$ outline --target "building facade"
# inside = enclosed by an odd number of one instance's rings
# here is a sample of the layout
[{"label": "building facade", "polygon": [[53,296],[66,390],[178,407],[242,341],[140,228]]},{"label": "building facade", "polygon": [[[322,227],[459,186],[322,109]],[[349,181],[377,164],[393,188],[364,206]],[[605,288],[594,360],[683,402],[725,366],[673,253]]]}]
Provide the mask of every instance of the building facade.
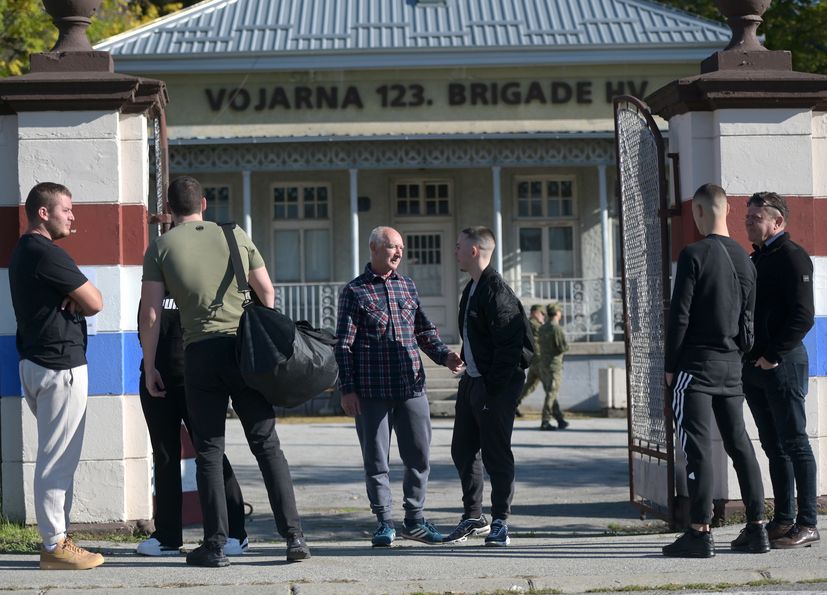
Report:
[{"label": "building facade", "polygon": [[[212,0],[105,41],[96,48],[112,52],[119,72],[164,79],[169,89],[168,121],[170,176],[195,174],[207,187],[208,218],[237,221],[247,229],[264,254],[283,310],[323,326],[334,326],[337,289],[361,271],[369,257],[367,240],[372,227],[389,224],[401,230],[406,246],[405,271],[415,279],[427,311],[449,341],[458,341],[457,302],[465,278],[456,268],[452,250],[459,230],[471,225],[490,225],[499,239],[494,263],[526,303],[560,301],[564,306],[564,326],[573,342],[605,342],[622,338],[612,99],[622,93],[640,97],[679,77],[696,73],[699,60],[726,44],[730,31],[717,24],[644,0],[586,3],[573,0],[520,0],[504,3],[487,0]],[[607,352],[622,366],[621,345]],[[596,383],[594,369],[583,372]]]}]

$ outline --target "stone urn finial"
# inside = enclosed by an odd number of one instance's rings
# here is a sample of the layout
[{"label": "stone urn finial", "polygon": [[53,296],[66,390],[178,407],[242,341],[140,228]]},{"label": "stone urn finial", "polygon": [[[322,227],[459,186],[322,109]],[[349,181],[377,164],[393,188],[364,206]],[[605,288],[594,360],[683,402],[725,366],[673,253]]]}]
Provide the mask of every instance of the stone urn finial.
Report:
[{"label": "stone urn finial", "polygon": [[43,4],[46,10],[59,30],[59,37],[56,44],[50,52],[89,52],[93,49],[85,31],[91,23],[90,17],[95,14],[103,0],[43,0]]},{"label": "stone urn finial", "polygon": [[766,49],[759,41],[757,35],[757,29],[763,21],[761,17],[768,10],[772,0],[716,0],[716,4],[723,15],[727,17],[728,23],[732,31],[732,38],[725,50],[750,51],[765,51]]}]

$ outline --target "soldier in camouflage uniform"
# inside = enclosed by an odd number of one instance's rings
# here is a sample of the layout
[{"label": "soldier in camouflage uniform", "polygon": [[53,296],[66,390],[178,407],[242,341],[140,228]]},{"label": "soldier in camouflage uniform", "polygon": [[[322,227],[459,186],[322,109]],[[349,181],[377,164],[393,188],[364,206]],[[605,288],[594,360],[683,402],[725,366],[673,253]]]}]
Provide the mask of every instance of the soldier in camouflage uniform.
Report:
[{"label": "soldier in camouflage uniform", "polygon": [[529,320],[531,326],[533,338],[535,346],[535,352],[528,370],[526,381],[522,392],[517,401],[516,417],[522,417],[523,415],[519,408],[523,399],[534,390],[537,384],[541,379],[539,361],[539,331],[545,321],[544,306],[537,304],[531,306]]},{"label": "soldier in camouflage uniform", "polygon": [[[559,323],[562,315],[562,308],[556,304],[549,304],[547,308],[547,321],[540,329],[537,344],[539,351],[539,358],[535,356],[534,360],[538,360],[538,371],[546,393],[542,415],[541,430],[554,430],[567,428],[569,424],[564,418],[557,399],[561,381],[563,362],[563,355],[569,348],[563,331]],[[550,424],[552,416],[557,422],[557,427]]]}]

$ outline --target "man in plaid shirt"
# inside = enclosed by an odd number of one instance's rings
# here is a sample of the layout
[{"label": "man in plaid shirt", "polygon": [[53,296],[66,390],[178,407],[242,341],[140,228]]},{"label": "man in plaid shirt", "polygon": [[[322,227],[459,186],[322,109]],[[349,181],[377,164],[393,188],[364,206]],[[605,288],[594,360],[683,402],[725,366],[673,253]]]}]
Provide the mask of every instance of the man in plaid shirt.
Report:
[{"label": "man in plaid shirt", "polygon": [[350,282],[342,291],[339,299],[336,356],[339,367],[339,384],[342,395],[342,407],[347,415],[355,416],[357,432],[362,450],[367,492],[371,507],[379,522],[372,539],[373,546],[390,546],[396,536],[388,471],[391,428],[396,432],[399,452],[405,468],[403,487],[405,518],[401,533],[403,537],[430,544],[442,543],[442,536],[433,525],[425,520],[423,512],[429,472],[429,451],[431,436],[430,412],[425,392],[425,377],[418,346],[436,363],[458,372],[462,366],[462,359],[441,341],[437,330],[422,311],[414,281],[396,272],[405,251],[401,235],[390,227],[379,227],[372,231],[369,242],[371,259],[363,274]]}]

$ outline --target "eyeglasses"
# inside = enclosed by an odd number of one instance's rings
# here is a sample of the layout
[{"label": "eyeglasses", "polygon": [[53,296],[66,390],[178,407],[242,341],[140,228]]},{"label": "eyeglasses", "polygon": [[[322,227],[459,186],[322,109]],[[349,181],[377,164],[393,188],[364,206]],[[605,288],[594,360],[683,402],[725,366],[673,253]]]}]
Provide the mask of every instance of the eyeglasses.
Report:
[{"label": "eyeglasses", "polygon": [[[750,199],[746,204],[747,207],[771,208],[776,211],[782,216],[786,217],[785,213],[781,208],[770,203],[764,200],[754,199]],[[753,217],[754,220],[760,220],[760,217]],[[751,216],[747,216],[748,221]]]}]

